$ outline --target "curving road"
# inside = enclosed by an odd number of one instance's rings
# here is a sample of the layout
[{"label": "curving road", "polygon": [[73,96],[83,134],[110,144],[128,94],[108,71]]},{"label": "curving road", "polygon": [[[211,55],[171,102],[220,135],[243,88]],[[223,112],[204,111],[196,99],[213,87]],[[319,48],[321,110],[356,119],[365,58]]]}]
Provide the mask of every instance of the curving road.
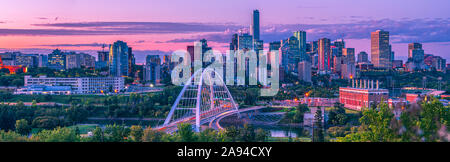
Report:
[{"label": "curving road", "polygon": [[223,130],[224,128],[219,125],[220,120],[226,117],[233,115],[237,113],[240,113],[248,111],[256,110],[264,108],[266,108],[266,106],[254,106],[252,107],[246,108],[237,110],[229,111],[222,113],[218,115],[212,120],[210,121],[209,126],[209,127],[214,129],[217,130]]}]

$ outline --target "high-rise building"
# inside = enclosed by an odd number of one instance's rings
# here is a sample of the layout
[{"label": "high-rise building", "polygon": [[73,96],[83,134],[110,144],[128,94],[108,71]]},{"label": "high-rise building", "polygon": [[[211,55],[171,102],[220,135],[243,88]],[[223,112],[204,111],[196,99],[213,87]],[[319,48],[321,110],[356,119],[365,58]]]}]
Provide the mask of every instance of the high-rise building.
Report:
[{"label": "high-rise building", "polygon": [[303,61],[298,63],[298,79],[301,80],[305,81],[306,82],[311,82],[311,63],[308,61]]},{"label": "high-rise building", "polygon": [[365,51],[361,51],[358,55],[358,63],[360,63],[365,62],[365,63],[369,62],[368,59],[368,55]]},{"label": "high-rise building", "polygon": [[79,54],[80,56],[80,66],[87,68],[94,67],[95,67],[95,57],[91,55],[85,53],[81,53]]},{"label": "high-rise building", "polygon": [[48,55],[48,63],[47,65],[49,68],[56,69],[60,70],[65,69],[66,65],[66,56],[61,50],[57,49],[52,52],[52,53]]},{"label": "high-rise building", "polygon": [[98,61],[103,61],[108,62],[109,58],[109,53],[106,51],[100,51],[96,52],[98,53]]},{"label": "high-rise building", "polygon": [[295,72],[298,70],[297,65],[298,67],[298,62],[303,61],[300,57],[299,45],[297,44],[299,43],[297,38],[293,36],[290,37],[290,38],[281,41],[280,53],[281,57],[281,64],[286,72]]},{"label": "high-rise building", "polygon": [[127,43],[124,42],[119,40],[119,41],[114,42],[114,44],[110,45],[109,62],[108,61],[109,71],[109,75],[116,77],[124,76],[128,76],[128,60],[129,54],[128,50],[129,50]]},{"label": "high-rise building", "polygon": [[258,10],[254,10],[253,12],[252,19],[252,23],[250,33],[253,37],[254,38],[252,38],[255,43],[258,40],[260,40],[260,15]]},{"label": "high-rise building", "polygon": [[133,65],[135,65],[135,58],[132,52],[132,48],[130,46],[128,49],[128,76],[133,77],[133,72],[132,74],[133,69]]},{"label": "high-rise building", "polygon": [[389,41],[389,32],[387,31],[382,30],[378,30],[376,31],[371,33],[371,57],[372,61],[371,61],[374,66],[380,68],[390,68],[392,67],[390,46]]},{"label": "high-rise building", "polygon": [[81,66],[80,61],[81,63],[80,55],[75,53],[76,52],[71,52],[66,54],[66,65],[65,69],[67,69],[80,68]]},{"label": "high-rise building", "polygon": [[151,82],[156,84],[160,83],[161,61],[159,55],[147,55],[146,58],[146,63],[144,66],[143,76],[143,80],[147,82]]},{"label": "high-rise building", "polygon": [[409,44],[408,45],[408,59],[406,63],[406,65],[409,71],[420,70],[425,68],[424,59],[425,61],[425,56],[424,51],[422,48],[422,44],[418,43],[411,43]]},{"label": "high-rise building", "polygon": [[306,60],[310,61],[310,57],[306,54],[307,50],[306,52],[306,32],[304,31],[295,31],[294,34],[294,38],[295,36],[298,40],[299,49],[300,57],[300,61]]},{"label": "high-rise building", "polygon": [[346,48],[345,45],[345,41],[343,39],[339,39],[333,42],[333,46],[337,47],[338,48],[342,48],[340,49]]},{"label": "high-rise building", "polygon": [[18,54],[20,55],[16,55],[16,58],[15,65],[20,65],[28,67],[37,67],[39,63],[39,55],[35,54]]},{"label": "high-rise building", "polygon": [[355,59],[355,49],[353,48],[343,48],[342,51],[342,55],[344,59],[344,63],[353,64],[354,66],[356,62]]},{"label": "high-rise building", "polygon": [[[239,38],[238,34],[233,34],[232,36],[232,40],[230,44],[230,50],[238,50],[238,38]],[[193,46],[192,47],[193,49]]]},{"label": "high-rise building", "polygon": [[331,63],[332,59],[330,49],[330,39],[324,38],[320,39],[319,38],[318,45],[318,70],[321,71],[330,72],[331,68]]},{"label": "high-rise building", "polygon": [[38,63],[38,67],[47,67],[48,60],[48,56],[43,54],[40,54],[39,56]]},{"label": "high-rise building", "polygon": [[281,45],[280,41],[273,41],[275,42],[270,42],[269,45],[269,49],[270,51],[275,50],[280,50],[278,49],[282,46]]},{"label": "high-rise building", "polygon": [[356,65],[354,64],[347,63],[345,64],[341,64],[341,78],[344,79],[353,79],[355,77],[356,71]]},{"label": "high-rise building", "polygon": [[412,50],[418,49],[422,49],[422,44],[420,43],[412,43],[408,44],[408,58],[412,58],[413,57]]},{"label": "high-rise building", "polygon": [[238,38],[238,50],[248,51],[249,50],[253,49],[253,46],[252,35],[247,34],[249,33],[245,33],[241,35]]},{"label": "high-rise building", "polygon": [[430,54],[428,54],[425,56],[424,63],[425,65],[432,69],[434,69],[438,71],[445,71],[446,61],[446,60],[439,56],[435,56]]}]

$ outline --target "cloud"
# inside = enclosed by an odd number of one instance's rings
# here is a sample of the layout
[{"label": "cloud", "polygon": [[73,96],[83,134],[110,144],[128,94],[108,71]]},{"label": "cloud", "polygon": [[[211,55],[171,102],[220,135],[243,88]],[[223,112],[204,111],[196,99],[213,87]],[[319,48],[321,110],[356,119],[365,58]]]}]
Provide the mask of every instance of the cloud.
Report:
[{"label": "cloud", "polygon": [[229,28],[237,28],[237,25],[227,24],[218,24],[188,23],[166,22],[75,22],[73,23],[58,23],[36,24],[31,24],[36,27],[43,27],[40,29],[0,29],[0,36],[11,35],[25,35],[38,36],[43,35],[47,36],[74,35],[128,35],[151,34],[161,34],[184,33],[211,32],[217,32],[226,30]]},{"label": "cloud", "polygon": [[49,18],[43,17],[36,17],[36,19],[43,20],[47,20]]},{"label": "cloud", "polygon": [[54,47],[100,47],[106,44],[104,43],[89,43],[85,44],[52,44],[44,45],[40,45],[38,46]]},{"label": "cloud", "polygon": [[135,43],[145,43],[147,41],[143,40],[139,40],[137,41],[133,42]]},{"label": "cloud", "polygon": [[[389,31],[391,36],[391,42],[398,43],[420,42],[424,43],[433,42],[450,42],[450,19],[437,19],[425,18],[421,19],[407,18],[397,19],[399,20],[387,19],[375,20],[367,17],[363,19],[359,16],[350,16],[350,18],[361,19],[350,23],[330,24],[277,24],[261,26],[261,38],[266,42],[278,41],[292,36],[292,32],[298,30],[303,30],[307,31],[307,40],[310,41],[325,37],[332,39],[344,38],[347,39],[366,39],[370,38],[370,33],[376,30],[381,29]],[[246,25],[203,23],[156,22],[76,22],[72,23],[64,23],[32,24],[36,27],[43,27],[40,29],[0,29],[0,36],[10,35],[53,36],[65,35],[69,36],[74,35],[129,35],[152,34],[180,34],[180,36],[167,41],[155,40],[150,40],[155,43],[175,43],[192,42],[203,38],[213,42],[224,43],[230,43],[232,34],[246,27]],[[188,34],[195,33],[196,36],[187,37],[181,34]]]}]

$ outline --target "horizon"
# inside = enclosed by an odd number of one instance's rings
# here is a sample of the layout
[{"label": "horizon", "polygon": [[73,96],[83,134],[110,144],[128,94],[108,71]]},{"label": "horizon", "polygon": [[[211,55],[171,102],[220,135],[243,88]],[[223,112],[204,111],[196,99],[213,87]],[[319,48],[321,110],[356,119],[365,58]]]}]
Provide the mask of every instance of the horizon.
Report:
[{"label": "horizon", "polygon": [[[261,24],[261,36],[266,50],[269,42],[285,39],[292,35],[293,30],[306,30],[308,42],[324,37],[334,40],[344,38],[347,48],[355,48],[355,54],[365,50],[370,56],[370,32],[380,29],[390,31],[390,42],[395,53],[395,59],[407,60],[407,44],[415,42],[422,43],[426,54],[433,54],[449,60],[450,38],[449,17],[441,17],[450,13],[445,7],[449,5],[449,1],[442,0],[426,1],[408,1],[404,0],[392,2],[385,0],[374,2],[355,2],[350,0],[335,2],[331,0],[324,0],[312,2],[299,2],[291,0],[286,0],[282,2],[238,1],[176,1],[180,5],[174,6],[167,2],[156,0],[150,2],[137,0],[124,2],[114,1],[97,1],[93,2],[83,0],[65,1],[45,0],[35,4],[19,1],[6,0],[4,5],[0,6],[0,51],[20,51],[24,53],[48,54],[48,51],[58,48],[65,51],[85,52],[96,57],[96,51],[102,51],[101,44],[111,44],[118,39],[127,42],[132,47],[136,57],[136,62],[141,63],[145,55],[168,54],[172,51],[184,49],[194,41],[204,38],[208,40],[208,45],[215,49],[223,52],[228,46],[231,41],[231,36],[239,30],[248,29],[251,23],[251,17],[252,11],[257,8],[260,12]],[[122,8],[128,12],[117,12],[117,8]],[[381,12],[376,8],[383,7],[386,12]],[[232,4],[240,3],[239,7]]]}]

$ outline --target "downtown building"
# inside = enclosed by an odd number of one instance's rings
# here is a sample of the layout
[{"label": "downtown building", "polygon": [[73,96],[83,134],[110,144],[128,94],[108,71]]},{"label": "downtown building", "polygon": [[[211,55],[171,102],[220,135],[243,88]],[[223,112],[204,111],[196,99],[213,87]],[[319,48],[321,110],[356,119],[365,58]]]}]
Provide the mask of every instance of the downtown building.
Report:
[{"label": "downtown building", "polygon": [[324,38],[320,39],[319,38],[318,45],[318,50],[317,48],[318,54],[318,69],[319,73],[327,73],[331,72],[332,64],[332,60],[330,43],[330,39]]},{"label": "downtown building", "polygon": [[146,58],[146,62],[143,68],[143,80],[146,82],[150,83],[159,84],[161,80],[161,75],[160,77],[161,69],[161,60],[159,56],[160,55],[147,55]]},{"label": "downtown building", "polygon": [[108,61],[109,73],[110,76],[117,77],[128,76],[129,74],[129,50],[130,50],[126,42],[121,41],[117,41],[110,45],[110,49]]},{"label": "downtown building", "polygon": [[[52,89],[56,89],[61,88],[65,91],[67,91],[63,86],[71,86],[70,94],[96,94],[112,92],[117,93],[124,90],[124,77],[83,77],[65,78],[53,77],[41,76],[33,78],[29,74],[24,77],[24,88],[36,88],[36,86],[40,86],[44,85],[48,88],[53,86],[57,87]],[[32,94],[32,91],[28,90],[28,92]]]},{"label": "downtown building", "polygon": [[389,91],[386,89],[380,89],[378,80],[375,84],[373,80],[352,80],[352,87],[339,87],[339,99],[340,103],[344,104],[344,107],[350,109],[360,111],[364,108],[368,108],[372,105],[376,105],[383,101],[386,102],[388,101]]},{"label": "downtown building", "polygon": [[385,69],[392,68],[392,56],[391,47],[389,43],[389,32],[387,31],[382,30],[378,30],[376,31],[371,33],[371,63],[374,64],[374,67],[379,68],[383,68]]}]

